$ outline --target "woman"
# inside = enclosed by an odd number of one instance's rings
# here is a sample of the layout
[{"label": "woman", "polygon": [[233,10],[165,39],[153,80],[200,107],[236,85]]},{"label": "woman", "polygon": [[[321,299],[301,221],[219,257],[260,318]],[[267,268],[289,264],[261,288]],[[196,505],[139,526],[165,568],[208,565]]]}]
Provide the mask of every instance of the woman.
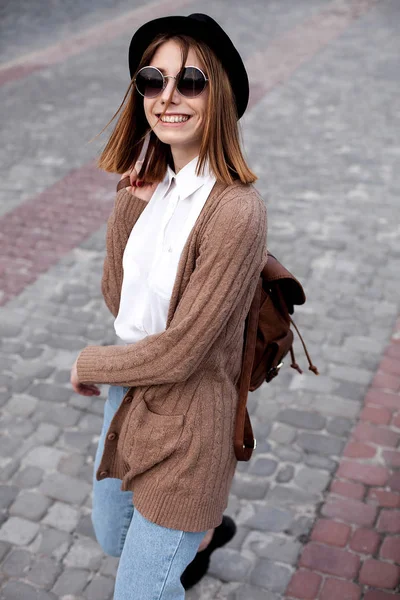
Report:
[{"label": "woman", "polygon": [[102,291],[107,305],[115,318],[115,331],[124,344],[113,346],[89,346],[81,352],[71,371],[73,390],[83,395],[99,395],[98,383],[110,384],[95,466],[92,520],[98,541],[107,553],[120,557],[114,596],[115,600],[182,600],[186,590],[206,573],[211,551],[230,540],[236,529],[232,520],[223,515],[236,465],[233,443],[238,381],[240,373],[245,320],[266,255],[266,209],[252,184],[256,179],[242,156],[237,125],[248,104],[248,81],[243,62],[227,35],[211,17],[198,14],[187,17],[167,17],[144,24],[133,36],[128,56],[132,83],[119,110],[121,115],[98,164],[107,171],[129,174],[131,186],[119,190],[108,224]]}]

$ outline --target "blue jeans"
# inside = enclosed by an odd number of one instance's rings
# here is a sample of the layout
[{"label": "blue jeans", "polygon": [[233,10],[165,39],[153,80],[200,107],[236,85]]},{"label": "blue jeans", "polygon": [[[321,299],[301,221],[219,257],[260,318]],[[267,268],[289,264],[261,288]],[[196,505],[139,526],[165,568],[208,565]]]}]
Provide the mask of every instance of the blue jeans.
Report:
[{"label": "blue jeans", "polygon": [[[121,480],[113,478],[97,481],[94,474],[92,522],[98,542],[106,553],[120,558],[115,585],[114,600],[184,600],[185,594],[180,578],[187,565],[192,561],[206,532],[187,532],[166,528],[149,521],[134,508],[133,493],[129,491],[121,491]],[[102,457],[105,437],[112,419],[128,389],[120,386],[110,386],[108,396],[104,408],[104,420],[95,460],[94,473],[96,472]]]}]

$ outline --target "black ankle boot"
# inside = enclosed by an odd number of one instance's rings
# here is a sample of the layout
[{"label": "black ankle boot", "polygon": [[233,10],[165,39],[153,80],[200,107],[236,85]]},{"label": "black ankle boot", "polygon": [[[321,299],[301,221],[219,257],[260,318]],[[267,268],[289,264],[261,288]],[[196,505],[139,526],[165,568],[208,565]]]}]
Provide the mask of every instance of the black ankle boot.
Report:
[{"label": "black ankle boot", "polygon": [[221,547],[228,543],[234,536],[237,528],[232,518],[224,514],[222,522],[218,527],[216,527],[212,538],[208,546],[203,550],[197,553],[194,559],[186,568],[181,577],[181,582],[186,591],[195,585],[206,573],[209,566],[211,553],[217,548]]}]

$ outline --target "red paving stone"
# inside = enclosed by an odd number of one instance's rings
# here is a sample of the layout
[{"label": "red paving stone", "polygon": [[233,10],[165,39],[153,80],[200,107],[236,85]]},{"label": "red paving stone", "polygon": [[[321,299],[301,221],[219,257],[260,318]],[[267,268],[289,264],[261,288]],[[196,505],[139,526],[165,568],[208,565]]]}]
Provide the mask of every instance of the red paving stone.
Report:
[{"label": "red paving stone", "polygon": [[392,561],[400,565],[400,536],[394,536],[392,537],[387,537],[384,541],[380,550],[380,558]]},{"label": "red paving stone", "polygon": [[366,406],[362,411],[360,415],[360,420],[383,425],[387,425],[391,422],[392,414],[390,410],[384,407],[379,408],[371,406]]},{"label": "red paving stone", "polygon": [[332,483],[330,489],[332,493],[342,496],[359,500],[363,499],[365,495],[366,490],[365,486],[361,484],[348,481],[339,480],[335,479]]},{"label": "red paving stone", "polygon": [[389,491],[382,489],[375,489],[373,488],[369,490],[368,501],[382,507],[391,508],[396,508],[400,507],[400,494]]},{"label": "red paving stone", "polygon": [[361,588],[357,585],[353,583],[331,578],[327,578],[324,583],[319,599],[320,600],[359,600],[361,595]]},{"label": "red paving stone", "polygon": [[400,570],[398,566],[380,561],[371,559],[367,559],[363,564],[360,573],[359,580],[361,584],[377,588],[389,589],[394,590],[398,584],[400,579]]},{"label": "red paving stone", "polygon": [[363,526],[372,526],[375,521],[377,513],[376,507],[364,503],[353,499],[335,498],[328,497],[326,504],[322,507],[321,512],[323,516],[344,521],[349,524]]},{"label": "red paving stone", "polygon": [[377,590],[370,590],[372,591],[368,591],[364,597],[364,600],[396,600],[400,599],[400,594],[392,594],[385,592]]},{"label": "red paving stone", "polygon": [[376,553],[381,541],[381,536],[374,530],[370,529],[358,528],[354,533],[350,543],[350,548],[358,553],[372,555]]},{"label": "red paving stone", "polygon": [[[304,547],[298,562],[300,570],[293,575],[292,581],[297,582],[296,576],[301,572],[300,583],[306,579],[307,569],[310,578],[322,574],[324,578],[319,592],[314,588],[307,597],[319,600],[400,600],[399,588],[400,582],[400,469],[400,451],[396,449],[400,441],[400,341],[397,334],[392,339],[382,359],[381,364],[365,397],[364,405],[350,439],[345,448],[338,469],[330,486],[330,491],[319,513],[327,519],[317,519],[310,536],[311,542]],[[400,332],[400,317],[396,324],[396,330]],[[292,596],[299,599],[304,596]]]},{"label": "red paving stone", "polygon": [[340,477],[358,481],[367,485],[381,486],[387,483],[389,476],[389,470],[385,467],[375,465],[365,464],[352,460],[343,460],[340,465],[337,474]]},{"label": "red paving stone", "polygon": [[322,580],[321,576],[308,570],[301,569],[295,573],[292,578],[287,589],[287,593],[288,597],[303,600],[312,600],[317,598],[318,593]]},{"label": "red paving stone", "polygon": [[350,535],[351,529],[348,525],[325,519],[319,519],[315,525],[310,540],[336,546],[345,547]]},{"label": "red paving stone", "polygon": [[360,565],[360,560],[357,555],[348,551],[318,543],[311,542],[305,546],[301,555],[299,563],[301,567],[305,567],[313,570],[351,580],[355,578],[358,573]]},{"label": "red paving stone", "polygon": [[371,458],[375,456],[377,452],[377,447],[373,446],[360,442],[354,442],[350,441],[346,446],[342,455],[349,458]]}]

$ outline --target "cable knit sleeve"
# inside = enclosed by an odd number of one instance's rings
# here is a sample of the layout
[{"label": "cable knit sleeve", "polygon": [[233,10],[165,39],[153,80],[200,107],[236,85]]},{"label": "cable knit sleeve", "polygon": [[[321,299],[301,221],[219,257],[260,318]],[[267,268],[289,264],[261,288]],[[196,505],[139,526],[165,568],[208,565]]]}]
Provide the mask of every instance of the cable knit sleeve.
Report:
[{"label": "cable knit sleeve", "polygon": [[116,317],[118,313],[122,283],[122,278],[123,272],[122,265],[123,253],[131,231],[133,227],[146,205],[146,202],[133,195],[125,189],[121,189],[117,194],[113,210],[107,222],[106,245],[106,254],[104,262],[101,286],[102,293],[106,304],[112,314]]},{"label": "cable knit sleeve", "polygon": [[199,366],[222,331],[236,307],[254,293],[259,274],[266,260],[266,230],[267,226],[266,209],[261,199],[252,192],[224,202],[208,220],[201,237],[196,265],[168,327],[165,331],[149,336],[135,344],[122,346],[89,346],[82,351],[77,360],[78,379],[83,383],[104,383],[134,386],[172,383],[186,380]]}]

